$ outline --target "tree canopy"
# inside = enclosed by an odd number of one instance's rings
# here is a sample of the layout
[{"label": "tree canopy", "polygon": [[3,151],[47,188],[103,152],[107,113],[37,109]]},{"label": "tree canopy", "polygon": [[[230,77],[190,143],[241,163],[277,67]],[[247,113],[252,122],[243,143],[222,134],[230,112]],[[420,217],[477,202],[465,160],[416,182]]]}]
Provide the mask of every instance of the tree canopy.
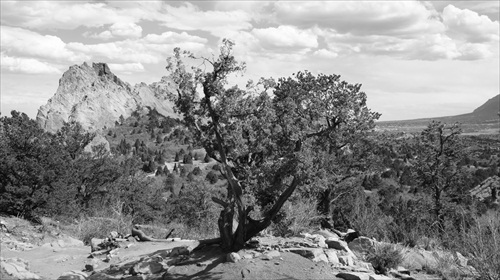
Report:
[{"label": "tree canopy", "polygon": [[[228,76],[244,71],[245,65],[236,60],[232,51],[234,43],[228,40],[224,40],[218,57],[214,59],[200,58],[176,48],[173,57],[169,59],[167,68],[178,85],[177,94],[174,99],[178,110],[183,113],[185,122],[205,149],[208,155],[222,165],[221,173],[227,180],[227,192],[225,197],[213,197],[214,201],[223,207],[219,220],[219,228],[223,247],[230,250],[238,250],[249,239],[270,225],[284,204],[298,187],[305,188],[319,187],[318,180],[331,180],[331,174],[337,174],[335,169],[340,161],[357,153],[365,135],[372,130],[379,115],[366,107],[366,94],[360,90],[361,84],[350,84],[341,80],[339,75],[314,75],[307,71],[299,72],[288,78],[272,79],[261,79],[258,83],[249,82],[245,90],[236,86],[228,87]],[[201,60],[208,68],[208,72],[196,67],[188,71],[184,62],[185,57]],[[263,208],[261,217],[254,218],[250,215],[256,205]],[[249,197],[256,198],[259,205],[248,204]],[[232,228],[234,217],[238,222],[237,229]]]}]

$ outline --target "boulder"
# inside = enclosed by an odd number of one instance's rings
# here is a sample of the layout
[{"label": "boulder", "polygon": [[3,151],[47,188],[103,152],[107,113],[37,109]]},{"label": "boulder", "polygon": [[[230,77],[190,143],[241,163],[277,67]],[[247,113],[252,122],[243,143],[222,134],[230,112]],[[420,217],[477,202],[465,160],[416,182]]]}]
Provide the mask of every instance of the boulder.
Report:
[{"label": "boulder", "polygon": [[339,250],[342,250],[348,252],[350,251],[348,246],[346,242],[333,238],[328,238],[327,240],[326,238],[326,243],[328,246],[328,248]]},{"label": "boulder", "polygon": [[343,240],[349,243],[360,236],[359,232],[356,231],[351,229],[348,229],[347,233],[343,236]]},{"label": "boulder", "polygon": [[373,252],[374,248],[376,244],[376,241],[366,237],[362,236],[355,239],[351,242],[348,244],[348,248],[352,250],[358,257],[366,256],[368,253]]}]

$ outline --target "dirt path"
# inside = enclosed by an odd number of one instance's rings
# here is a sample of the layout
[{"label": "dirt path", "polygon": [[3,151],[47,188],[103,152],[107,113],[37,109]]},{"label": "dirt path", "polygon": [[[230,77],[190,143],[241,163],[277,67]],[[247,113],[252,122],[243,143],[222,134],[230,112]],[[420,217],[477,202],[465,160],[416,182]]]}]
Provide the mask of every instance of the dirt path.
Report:
[{"label": "dirt path", "polygon": [[175,247],[192,245],[194,241],[179,241],[175,242],[135,242],[128,248],[118,248],[117,255],[108,262],[101,261],[105,256],[96,257],[94,261],[89,257],[91,250],[90,246],[82,246],[62,248],[60,247],[53,247],[48,244],[30,250],[20,251],[16,251],[6,248],[2,248],[1,253],[1,257],[5,259],[14,258],[21,258],[29,263],[29,270],[43,278],[49,280],[57,279],[61,275],[66,272],[74,270],[81,271],[85,269],[85,265],[91,263],[97,264],[96,270],[102,270],[107,268],[112,264],[116,264],[138,259],[141,255],[146,255],[159,250],[167,250]]}]

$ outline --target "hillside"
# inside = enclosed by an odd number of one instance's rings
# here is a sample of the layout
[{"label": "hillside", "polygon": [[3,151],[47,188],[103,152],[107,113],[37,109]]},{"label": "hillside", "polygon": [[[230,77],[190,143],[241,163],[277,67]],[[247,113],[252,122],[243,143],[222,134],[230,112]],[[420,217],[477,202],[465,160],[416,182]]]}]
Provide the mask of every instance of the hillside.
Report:
[{"label": "hillside", "polygon": [[500,94],[490,99],[470,113],[452,116],[448,116],[432,118],[426,118],[410,120],[390,121],[385,121],[377,122],[377,126],[379,130],[398,131],[412,132],[421,131],[431,120],[449,123],[461,123],[465,133],[472,134],[498,134],[500,128],[499,123],[500,103]]}]

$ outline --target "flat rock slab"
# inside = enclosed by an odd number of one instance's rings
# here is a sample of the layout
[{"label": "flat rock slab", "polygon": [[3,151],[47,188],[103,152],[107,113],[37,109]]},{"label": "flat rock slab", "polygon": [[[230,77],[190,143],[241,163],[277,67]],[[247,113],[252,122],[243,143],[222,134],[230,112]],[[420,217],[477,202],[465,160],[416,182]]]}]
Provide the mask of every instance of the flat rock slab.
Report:
[{"label": "flat rock slab", "polygon": [[354,272],[342,272],[337,274],[336,273],[336,277],[346,280],[369,280],[370,278],[370,274],[366,273]]}]

